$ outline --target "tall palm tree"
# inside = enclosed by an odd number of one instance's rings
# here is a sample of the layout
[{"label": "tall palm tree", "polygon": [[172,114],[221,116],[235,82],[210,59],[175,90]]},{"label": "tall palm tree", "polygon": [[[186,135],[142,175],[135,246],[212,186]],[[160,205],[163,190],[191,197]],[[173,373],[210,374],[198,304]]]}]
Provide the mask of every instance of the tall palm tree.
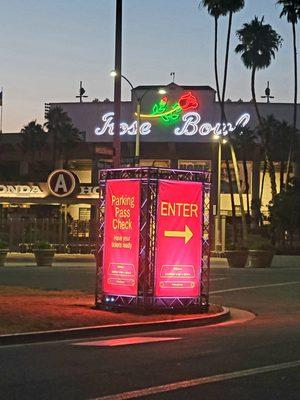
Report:
[{"label": "tall palm tree", "polygon": [[[223,126],[223,121],[227,120],[224,107],[226,90],[229,55],[229,51],[231,35],[232,22],[233,14],[241,10],[244,6],[244,0],[220,0],[219,2],[222,6],[223,15],[229,15],[226,45],[225,59],[222,92],[222,96],[220,104],[221,108],[221,126]],[[245,216],[244,209],[243,198],[240,185],[238,185],[240,203],[241,209],[243,229],[243,236],[246,241],[247,232]],[[230,194],[232,210],[233,218],[233,231],[236,232],[235,211],[235,207],[233,191],[232,182],[230,179]],[[240,182],[240,175],[237,163],[234,167],[236,182]],[[229,145],[231,150],[231,154],[233,154],[233,162],[236,158],[234,145],[230,139]],[[230,175],[229,164],[227,159],[226,161],[227,171],[228,175]]]},{"label": "tall palm tree", "polygon": [[[221,128],[226,120],[224,105],[226,87],[228,64],[230,38],[231,34],[232,18],[233,13],[239,11],[244,5],[244,0],[202,0],[200,4],[205,7],[210,15],[214,17],[215,24],[214,45],[214,65],[215,77],[218,101],[221,109]],[[229,13],[229,22],[226,47],[226,52],[224,72],[224,78],[222,92],[222,97],[221,95],[218,72],[218,21],[220,16],[224,16]],[[241,209],[243,229],[243,236],[246,240],[247,232],[244,211],[243,200],[240,186],[239,184],[240,180],[238,166],[236,160],[235,150],[232,143],[229,143],[233,161],[236,180],[238,187]],[[233,216],[233,232],[236,232],[235,207],[233,192],[232,182],[230,182],[231,205]],[[219,159],[222,159],[222,145],[219,141],[218,146]],[[218,206],[218,218],[220,221],[220,206]],[[219,164],[218,175],[220,175],[221,166]],[[230,163],[226,162],[227,170]],[[219,180],[219,186],[220,184],[220,178]]]},{"label": "tall palm tree", "polygon": [[223,14],[224,12],[229,15],[228,22],[228,28],[227,32],[226,49],[225,57],[224,74],[223,78],[222,99],[222,105],[224,109],[224,106],[226,89],[227,79],[228,66],[229,56],[229,51],[231,35],[232,22],[233,14],[243,9],[245,2],[244,0],[221,0],[218,2],[223,4]]},{"label": "tall palm tree", "polygon": [[300,17],[300,0],[277,0],[277,4],[282,5],[282,10],[280,14],[280,18],[286,15],[288,23],[292,23],[293,41],[294,65],[294,101],[293,124],[293,134],[290,141],[289,154],[287,165],[286,188],[287,188],[289,181],[290,170],[294,147],[296,135],[297,106],[297,89],[298,85],[297,78],[297,57],[296,34],[296,25]]},{"label": "tall palm tree", "polygon": [[220,16],[224,16],[226,15],[226,11],[224,7],[223,1],[213,0],[201,0],[200,5],[207,9],[208,14],[212,16],[214,19],[214,69],[216,85],[218,101],[221,105],[221,95],[219,82],[218,67],[218,24],[219,18]]},{"label": "tall palm tree", "polygon": [[71,119],[66,112],[65,113],[61,107],[53,107],[48,111],[46,118],[45,126],[48,132],[52,138],[52,149],[53,163],[55,168],[57,160],[63,159],[64,164],[67,162],[69,154],[73,147],[82,140],[81,135],[78,129],[74,127]]},{"label": "tall palm tree", "polygon": [[[259,124],[261,126],[262,120],[257,104],[255,90],[255,79],[256,71],[262,69],[267,68],[271,63],[272,58],[275,58],[275,55],[282,43],[282,39],[269,24],[264,24],[264,17],[260,20],[256,17],[249,23],[245,23],[241,29],[237,31],[237,35],[240,42],[235,49],[236,53],[241,53],[241,58],[245,66],[251,70],[251,92]],[[265,153],[268,167],[271,179],[272,198],[276,195],[277,191],[276,189],[275,172],[272,168],[271,155],[268,147],[265,147]]]}]

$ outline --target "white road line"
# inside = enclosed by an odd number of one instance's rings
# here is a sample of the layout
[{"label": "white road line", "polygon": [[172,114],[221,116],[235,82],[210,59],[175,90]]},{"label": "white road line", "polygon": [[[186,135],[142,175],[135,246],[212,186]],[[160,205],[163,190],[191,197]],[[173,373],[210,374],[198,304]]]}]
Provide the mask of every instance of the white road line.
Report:
[{"label": "white road line", "polygon": [[80,346],[89,346],[112,347],[130,345],[149,343],[161,342],[168,341],[172,341],[181,339],[181,337],[137,337],[132,337],[120,338],[94,341],[84,342],[73,343],[73,345]]},{"label": "white road line", "polygon": [[209,282],[215,281],[219,281],[229,279],[227,278],[214,278],[209,280],[211,281]]},{"label": "white road line", "polygon": [[300,359],[295,361],[289,362],[250,369],[227,373],[205,377],[202,377],[190,380],[181,381],[169,384],[151,387],[143,389],[120,393],[118,394],[99,397],[93,400],[128,400],[138,398],[142,398],[145,396],[157,394],[201,385],[211,383],[229,380],[239,378],[276,371],[279,371],[285,369],[299,367],[300,365]]},{"label": "white road line", "polygon": [[227,289],[214,291],[211,291],[210,294],[215,294],[220,293],[237,291],[253,289],[262,288],[272,287],[279,286],[292,285],[299,284],[300,282],[300,281],[291,281],[293,282],[289,282],[270,284],[260,285],[244,287],[240,287]]}]

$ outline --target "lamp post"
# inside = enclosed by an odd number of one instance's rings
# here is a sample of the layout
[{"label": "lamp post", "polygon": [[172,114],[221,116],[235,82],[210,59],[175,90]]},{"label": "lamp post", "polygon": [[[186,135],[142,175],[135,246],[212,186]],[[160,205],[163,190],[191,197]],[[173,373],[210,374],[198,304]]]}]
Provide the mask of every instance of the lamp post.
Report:
[{"label": "lamp post", "polygon": [[227,140],[223,138],[219,135],[214,135],[213,138],[218,141],[218,152],[217,173],[218,180],[217,183],[217,209],[215,229],[215,247],[217,252],[222,251],[221,230],[221,175],[222,153],[222,144],[228,143],[227,142]]},{"label": "lamp post", "polygon": [[[136,112],[135,112],[137,119],[136,129],[135,150],[135,163],[139,166],[140,150],[140,131],[141,113],[141,109],[142,101],[144,97],[149,91],[150,90],[146,90],[141,96],[136,95],[134,90],[134,86],[128,78],[122,74],[121,73],[121,78],[123,78],[130,86],[137,103],[136,108]],[[158,90],[158,93],[162,95],[166,94],[166,90],[162,88]],[[110,72],[111,77],[116,77],[118,73],[114,70]]]}]

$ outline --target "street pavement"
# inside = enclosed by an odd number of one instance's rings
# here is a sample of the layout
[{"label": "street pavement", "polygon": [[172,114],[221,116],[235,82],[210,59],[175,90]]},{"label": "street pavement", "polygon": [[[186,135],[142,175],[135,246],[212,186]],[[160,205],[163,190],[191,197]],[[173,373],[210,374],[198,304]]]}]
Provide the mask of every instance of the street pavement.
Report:
[{"label": "street pavement", "polygon": [[[213,268],[211,275],[211,302],[248,311],[254,314],[233,311],[234,320],[211,326],[102,338],[96,337],[83,340],[72,340],[1,347],[0,352],[0,399],[42,399],[93,399],[110,400],[131,399],[160,400],[164,399],[181,400],[241,400],[245,399],[258,400],[298,400],[300,396],[300,268],[245,269]],[[33,280],[33,271],[30,280],[35,288],[41,279],[41,287],[56,285],[76,289],[92,286],[94,269],[74,269],[58,268],[58,273],[53,269],[38,271],[38,276]],[[20,285],[25,273],[20,270]],[[1,274],[1,279],[7,279],[7,274]]]}]

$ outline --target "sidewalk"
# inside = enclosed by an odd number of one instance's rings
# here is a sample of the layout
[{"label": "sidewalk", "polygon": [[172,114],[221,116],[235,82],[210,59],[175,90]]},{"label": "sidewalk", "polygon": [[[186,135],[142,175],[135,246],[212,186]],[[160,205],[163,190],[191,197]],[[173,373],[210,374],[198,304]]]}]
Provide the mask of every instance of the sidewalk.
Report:
[{"label": "sidewalk", "polygon": [[[95,268],[95,257],[91,254],[56,254],[54,260],[53,267],[86,267]],[[30,253],[19,253],[13,252],[8,254],[6,265],[7,267],[20,266],[35,266],[34,254]],[[271,268],[279,268],[290,267],[288,268],[300,267],[300,256],[290,255],[275,255],[272,264]],[[229,266],[226,258],[215,257],[211,257],[210,262],[211,268],[228,268]]]},{"label": "sidewalk", "polygon": [[[70,266],[71,267],[90,267],[95,268],[95,257],[91,254],[56,254],[54,260],[53,266],[56,267]],[[12,252],[8,254],[7,260],[5,266],[9,267],[18,266],[36,266],[34,256],[32,253],[20,253]],[[227,258],[217,258],[213,257],[211,260],[211,267],[222,268],[228,267]]]}]

